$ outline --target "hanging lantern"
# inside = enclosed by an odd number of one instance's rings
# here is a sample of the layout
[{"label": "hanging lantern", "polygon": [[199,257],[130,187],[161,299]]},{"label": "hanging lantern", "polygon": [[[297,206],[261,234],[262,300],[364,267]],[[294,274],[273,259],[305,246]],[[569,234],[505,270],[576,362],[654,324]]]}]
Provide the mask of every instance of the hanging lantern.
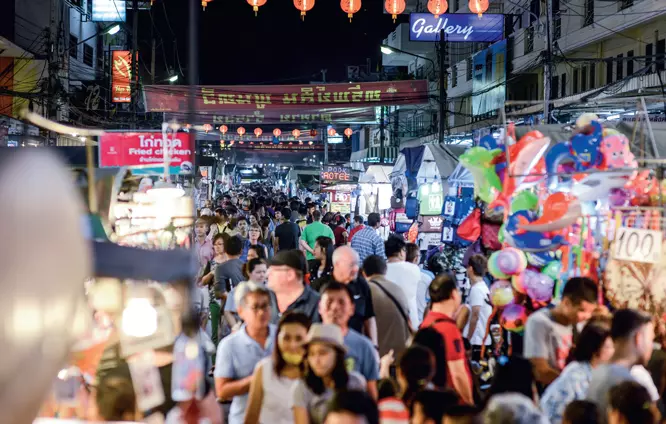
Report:
[{"label": "hanging lantern", "polygon": [[338,133],[337,132],[334,128],[329,128],[328,131],[328,135],[330,136],[334,136]]},{"label": "hanging lantern", "polygon": [[221,148],[225,148],[225,142],[224,140],[220,140],[220,146]]},{"label": "hanging lantern", "polygon": [[242,137],[246,132],[245,128],[241,126],[237,130],[238,135]]},{"label": "hanging lantern", "polygon": [[300,139],[298,143],[300,144],[298,145],[303,145],[303,141],[301,140]]},{"label": "hanging lantern", "polygon": [[301,11],[301,17],[303,21],[307,11],[310,11],[313,7],[315,3],[315,0],[294,0],[293,2],[295,7],[299,10]]},{"label": "hanging lantern", "polygon": [[344,131],[344,133],[349,139],[352,136],[353,132],[354,131],[350,128],[346,128]]},{"label": "hanging lantern", "polygon": [[351,22],[354,13],[356,13],[360,10],[361,6],[361,0],[341,0],[340,5],[343,11],[347,13],[350,21]]},{"label": "hanging lantern", "polygon": [[470,12],[475,13],[477,14],[479,18],[481,18],[483,13],[484,13],[488,10],[489,6],[489,4],[488,0],[470,0],[469,2],[469,6]]},{"label": "hanging lantern", "polygon": [[261,128],[255,128],[254,131],[254,133],[257,138],[261,136],[263,132]]},{"label": "hanging lantern", "polygon": [[254,145],[254,142],[252,141],[250,141],[250,145]]},{"label": "hanging lantern", "polygon": [[429,0],[427,6],[429,11],[434,15],[435,19],[439,18],[439,14],[440,15],[446,12],[448,8],[448,4],[446,0]]},{"label": "hanging lantern", "polygon": [[265,4],[267,0],[247,0],[247,3],[251,6],[252,6],[255,13],[255,16],[257,16],[258,9]]},{"label": "hanging lantern", "polygon": [[319,134],[318,133],[315,129],[311,129],[310,131],[310,135],[311,137],[315,137]]},{"label": "hanging lantern", "polygon": [[398,15],[404,12],[406,5],[405,0],[385,0],[385,9],[388,13],[392,15],[392,18],[395,23]]},{"label": "hanging lantern", "polygon": [[275,128],[273,131],[273,135],[276,137],[280,137],[281,134],[281,130],[279,128]]},{"label": "hanging lantern", "polygon": [[297,139],[298,138],[299,138],[301,134],[300,130],[296,129],[295,128],[292,132],[293,137]]},{"label": "hanging lantern", "polygon": [[204,132],[207,133],[213,129],[212,125],[208,124],[204,124],[203,127]]},{"label": "hanging lantern", "polygon": [[292,144],[293,146],[293,142],[292,142],[287,143],[291,146]]},{"label": "hanging lantern", "polygon": [[309,141],[308,143],[310,146],[314,144],[313,141]]},{"label": "hanging lantern", "polygon": [[227,133],[228,129],[229,128],[225,125],[223,125],[219,127],[220,132],[224,135]]},{"label": "hanging lantern", "polygon": [[205,11],[207,4],[213,0],[202,0],[202,6],[204,11]]}]

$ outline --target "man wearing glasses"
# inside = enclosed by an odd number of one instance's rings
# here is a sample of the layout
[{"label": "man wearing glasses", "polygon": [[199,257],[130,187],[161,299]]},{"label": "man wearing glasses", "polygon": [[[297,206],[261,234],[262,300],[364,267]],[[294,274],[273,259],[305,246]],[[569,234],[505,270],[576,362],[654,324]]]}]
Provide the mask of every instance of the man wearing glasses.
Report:
[{"label": "man wearing glasses", "polygon": [[320,295],[304,282],[307,265],[303,252],[296,250],[279,251],[271,261],[268,273],[268,286],[270,290],[273,317],[272,322],[277,323],[284,312],[291,311],[301,312],[309,317],[311,321],[318,321],[318,308]]},{"label": "man wearing glasses", "polygon": [[271,300],[269,292],[265,286],[251,282],[245,282],[236,287],[234,295],[238,313],[244,323],[238,331],[223,339],[218,346],[214,375],[216,391],[220,402],[232,400],[229,415],[228,424],[242,424],[248,399],[248,393],[254,369],[258,362],[271,354],[275,337],[276,327],[270,323],[271,317]]}]

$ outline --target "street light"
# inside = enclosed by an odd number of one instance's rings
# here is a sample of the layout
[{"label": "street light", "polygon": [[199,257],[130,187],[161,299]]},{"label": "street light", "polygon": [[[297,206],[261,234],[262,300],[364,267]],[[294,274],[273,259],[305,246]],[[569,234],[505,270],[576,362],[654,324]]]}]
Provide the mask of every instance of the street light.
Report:
[{"label": "street light", "polygon": [[179,76],[177,75],[178,74],[174,75],[168,78],[168,81],[171,82],[176,82],[178,80]]},{"label": "street light", "polygon": [[114,35],[120,31],[120,25],[116,24],[108,28],[105,32],[109,35]]},{"label": "street light", "polygon": [[386,45],[381,45],[380,49],[383,54],[389,55],[393,53],[405,54],[413,57],[418,58],[429,61],[432,65],[434,71],[436,68],[434,61],[428,57],[415,54],[405,51]]}]

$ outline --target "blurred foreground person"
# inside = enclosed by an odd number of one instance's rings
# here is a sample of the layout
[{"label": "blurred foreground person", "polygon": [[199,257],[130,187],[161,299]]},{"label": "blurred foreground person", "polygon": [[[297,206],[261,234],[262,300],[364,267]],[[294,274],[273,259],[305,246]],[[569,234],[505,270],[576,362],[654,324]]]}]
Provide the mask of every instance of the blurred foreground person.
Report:
[{"label": "blurred foreground person", "polygon": [[350,390],[337,393],[331,401],[327,415],[325,420],[325,424],[378,424],[380,422],[376,404],[373,399],[365,392],[356,390]]},{"label": "blurred foreground person", "polygon": [[513,393],[506,393],[493,396],[484,410],[483,417],[485,424],[549,424],[549,420],[540,411],[531,399],[521,394]]},{"label": "blurred foreground person", "polygon": [[638,383],[631,381],[625,381],[611,388],[608,394],[608,424],[632,424],[636,423],[647,424],[657,424],[660,420],[660,415],[657,409],[652,403],[648,390]]}]

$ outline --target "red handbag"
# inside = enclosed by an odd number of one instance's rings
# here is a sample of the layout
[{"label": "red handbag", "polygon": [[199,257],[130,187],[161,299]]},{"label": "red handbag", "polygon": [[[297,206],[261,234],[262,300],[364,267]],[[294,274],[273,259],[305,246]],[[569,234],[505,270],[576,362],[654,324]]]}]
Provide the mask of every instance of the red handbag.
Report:
[{"label": "red handbag", "polygon": [[460,224],[458,227],[457,232],[458,237],[468,241],[472,242],[478,239],[481,234],[481,224],[480,220],[481,216],[481,212],[479,208],[475,208]]}]

